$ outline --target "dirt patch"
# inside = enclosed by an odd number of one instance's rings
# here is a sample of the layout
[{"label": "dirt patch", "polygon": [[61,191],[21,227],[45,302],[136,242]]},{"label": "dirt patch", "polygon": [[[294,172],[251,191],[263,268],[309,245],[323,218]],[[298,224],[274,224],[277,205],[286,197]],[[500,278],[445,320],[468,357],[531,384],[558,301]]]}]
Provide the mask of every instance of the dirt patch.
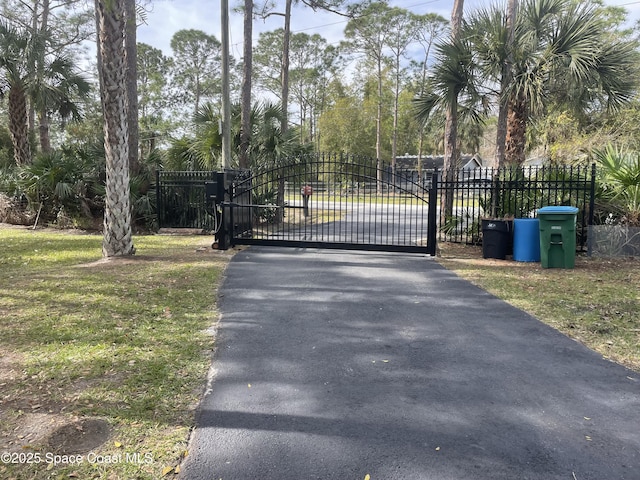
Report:
[{"label": "dirt patch", "polygon": [[[70,404],[51,397],[59,394],[60,389],[44,388],[38,383],[27,378],[24,371],[24,354],[0,348],[0,450],[17,453],[27,448],[38,448],[47,446],[49,451],[74,453],[88,446],[94,448],[108,439],[108,426],[102,420],[98,422],[90,419],[79,420],[75,415],[65,412]],[[94,382],[80,378],[66,389],[70,391],[79,393],[92,386]]]},{"label": "dirt patch", "polygon": [[[149,255],[132,255],[130,256],[122,256],[102,258],[96,261],[78,265],[74,268],[87,268],[104,269],[106,268],[140,264],[138,263],[159,261],[162,262],[171,261],[175,261],[175,257],[171,260],[165,257]],[[201,246],[194,248],[193,253],[201,255],[212,256],[212,257],[232,254],[233,250],[228,252],[214,249],[210,246]],[[187,253],[181,258],[187,259]]]},{"label": "dirt patch", "polygon": [[[0,387],[4,387],[7,382],[14,381],[20,374],[20,369],[23,363],[23,355],[2,349],[0,349]],[[0,309],[0,315],[3,313]]]},{"label": "dirt patch", "polygon": [[86,453],[104,444],[109,438],[111,434],[111,428],[107,422],[101,419],[93,418],[85,418],[72,423],[69,423],[58,428],[54,432],[50,434],[47,443],[51,452],[62,455],[73,455]]},{"label": "dirt patch", "polygon": [[119,266],[135,264],[147,261],[155,261],[162,260],[160,257],[132,255],[129,256],[106,257],[93,262],[77,265],[76,268],[97,268],[115,266]]},{"label": "dirt patch", "polygon": [[[67,445],[71,445],[70,451],[76,448],[67,438],[74,438],[79,442],[79,446],[88,445],[98,446],[109,438],[104,435],[104,428],[98,428],[92,421],[85,426],[85,420],[79,420],[75,415],[64,412],[66,407],[54,402],[49,402],[45,393],[33,387],[29,394],[25,393],[23,398],[13,398],[3,399],[0,403],[0,449],[9,452],[20,452],[27,448],[37,449],[46,446],[48,451],[52,451],[66,453]],[[96,439],[105,437],[99,443]]]},{"label": "dirt patch", "polygon": [[12,452],[17,452],[24,451],[25,448],[33,448],[47,443],[47,439],[56,429],[69,422],[68,416],[59,414],[41,413],[30,413],[6,412],[2,412],[3,422],[8,424],[12,427],[9,431],[2,434],[2,440],[0,444],[0,448],[5,451]]}]

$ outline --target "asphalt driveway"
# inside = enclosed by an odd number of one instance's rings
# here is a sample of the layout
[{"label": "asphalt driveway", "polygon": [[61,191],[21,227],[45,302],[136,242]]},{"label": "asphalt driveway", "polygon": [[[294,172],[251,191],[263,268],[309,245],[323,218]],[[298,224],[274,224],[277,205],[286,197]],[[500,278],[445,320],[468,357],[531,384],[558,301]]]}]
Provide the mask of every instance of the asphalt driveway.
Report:
[{"label": "asphalt driveway", "polygon": [[418,255],[254,247],[238,253],[228,267],[219,305],[221,312],[211,383],[199,411],[196,430],[180,478],[188,480],[362,480],[369,474],[371,480],[536,479],[595,480],[640,479],[640,375],[613,363],[447,271],[430,258]]}]

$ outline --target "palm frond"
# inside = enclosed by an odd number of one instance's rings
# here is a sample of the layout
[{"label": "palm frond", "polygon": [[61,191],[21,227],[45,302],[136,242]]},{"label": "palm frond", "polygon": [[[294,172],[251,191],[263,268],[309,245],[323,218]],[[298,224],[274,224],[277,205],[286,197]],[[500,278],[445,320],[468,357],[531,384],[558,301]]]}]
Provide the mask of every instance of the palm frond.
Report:
[{"label": "palm frond", "polygon": [[416,98],[413,101],[413,107],[414,113],[418,121],[423,125],[427,124],[431,119],[434,112],[442,102],[441,97],[432,92]]}]

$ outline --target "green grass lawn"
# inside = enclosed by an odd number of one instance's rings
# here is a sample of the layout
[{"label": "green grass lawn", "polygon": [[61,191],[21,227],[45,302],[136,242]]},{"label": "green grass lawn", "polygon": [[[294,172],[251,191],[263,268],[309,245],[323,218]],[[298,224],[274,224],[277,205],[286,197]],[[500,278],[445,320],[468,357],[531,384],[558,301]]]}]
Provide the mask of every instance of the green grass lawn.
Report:
[{"label": "green grass lawn", "polygon": [[[137,253],[132,259],[101,260],[101,236],[0,226],[0,452],[15,452],[0,463],[0,479],[80,478],[85,479],[156,479],[177,465],[186,452],[189,433],[194,423],[194,409],[202,395],[214,339],[206,330],[216,322],[216,290],[229,255],[209,248],[211,237],[141,236],[135,238]],[[56,444],[56,428],[76,424],[76,436],[91,438],[91,432],[84,432],[81,421],[90,418],[106,421],[110,433],[106,442],[92,451],[106,456],[90,462],[85,451],[82,464],[54,466],[48,461],[53,453],[65,453],[65,446]],[[25,454],[41,462],[27,464]]]},{"label": "green grass lawn", "polygon": [[543,269],[539,263],[526,263],[482,258],[482,248],[451,244],[442,244],[439,262],[462,277],[514,305],[532,314],[544,322],[593,349],[607,358],[640,372],[640,258],[622,258],[614,259],[577,256],[575,269]]}]

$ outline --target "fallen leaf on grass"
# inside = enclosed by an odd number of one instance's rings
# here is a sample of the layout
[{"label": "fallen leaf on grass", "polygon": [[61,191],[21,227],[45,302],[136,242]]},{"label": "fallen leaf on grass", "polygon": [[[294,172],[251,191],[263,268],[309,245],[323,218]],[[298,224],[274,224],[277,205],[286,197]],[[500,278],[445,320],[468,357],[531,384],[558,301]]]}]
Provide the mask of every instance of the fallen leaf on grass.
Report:
[{"label": "fallen leaf on grass", "polygon": [[165,476],[174,471],[174,467],[172,466],[167,466],[162,469],[162,476]]}]

